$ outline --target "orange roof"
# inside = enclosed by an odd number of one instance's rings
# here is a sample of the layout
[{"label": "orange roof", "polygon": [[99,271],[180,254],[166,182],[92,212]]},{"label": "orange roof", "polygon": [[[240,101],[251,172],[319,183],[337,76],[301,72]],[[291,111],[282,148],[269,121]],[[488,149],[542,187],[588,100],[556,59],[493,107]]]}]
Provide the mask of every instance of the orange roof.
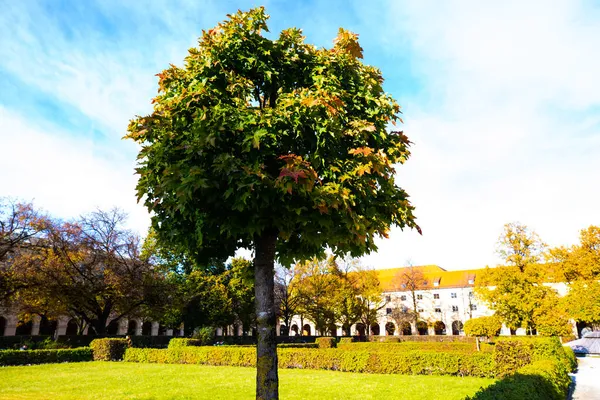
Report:
[{"label": "orange roof", "polygon": [[[421,271],[424,278],[423,289],[442,288],[453,288],[474,286],[474,283],[469,284],[470,279],[473,283],[477,274],[483,272],[485,269],[468,270],[448,271],[436,265],[414,266],[412,267]],[[396,268],[376,270],[378,274],[381,286],[384,292],[397,291],[403,291],[398,281],[398,276],[402,269],[407,267]]]}]

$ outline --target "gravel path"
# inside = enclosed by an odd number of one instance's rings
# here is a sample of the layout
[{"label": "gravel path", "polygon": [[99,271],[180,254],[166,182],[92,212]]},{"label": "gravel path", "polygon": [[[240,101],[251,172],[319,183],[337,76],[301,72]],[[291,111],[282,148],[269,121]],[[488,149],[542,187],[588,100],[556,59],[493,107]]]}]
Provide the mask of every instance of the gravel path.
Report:
[{"label": "gravel path", "polygon": [[600,400],[600,357],[584,357],[578,358],[579,364],[577,373],[570,375],[575,385],[574,391],[569,399],[576,400]]}]

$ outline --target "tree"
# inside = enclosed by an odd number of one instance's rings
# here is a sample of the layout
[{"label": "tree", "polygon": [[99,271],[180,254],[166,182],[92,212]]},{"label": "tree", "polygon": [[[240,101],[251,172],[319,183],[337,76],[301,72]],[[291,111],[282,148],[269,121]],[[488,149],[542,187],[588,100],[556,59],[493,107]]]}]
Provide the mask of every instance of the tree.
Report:
[{"label": "tree", "polygon": [[129,316],[137,312],[152,299],[156,300],[162,298],[162,293],[155,292],[162,288],[160,276],[156,273],[148,260],[140,256],[140,243],[139,238],[123,228],[126,215],[117,209],[109,211],[99,210],[83,217],[74,222],[55,222],[48,226],[44,235],[37,241],[36,248],[20,266],[27,279],[27,289],[20,292],[19,297],[20,305],[25,308],[45,312],[48,305],[53,305],[55,314],[65,313],[76,317],[87,324],[95,334],[105,334],[109,322],[115,324],[125,316]]},{"label": "tree", "polygon": [[547,268],[540,264],[544,247],[543,243],[535,232],[529,230],[526,226],[514,223],[504,225],[504,231],[498,242],[498,254],[504,258],[506,265],[491,269],[487,267],[483,274],[479,275],[476,284],[476,293],[495,313],[513,331],[521,327],[525,328],[528,334],[536,333],[536,322],[535,313],[542,305],[547,297],[556,296],[556,292],[543,285],[546,275]]},{"label": "tree", "polygon": [[32,204],[19,202],[5,198],[0,198],[0,305],[12,298],[19,290],[23,290],[27,285],[26,277],[19,266],[25,259],[30,256],[40,235],[48,226],[50,222],[48,217],[36,210]]},{"label": "tree", "polygon": [[395,284],[399,291],[408,292],[413,306],[411,313],[415,327],[416,327],[420,319],[420,315],[418,311],[418,300],[416,292],[425,288],[426,287],[424,275],[422,269],[411,265],[403,268],[396,274],[395,280]]},{"label": "tree", "polygon": [[336,255],[350,254],[358,256],[376,249],[375,236],[386,236],[391,226],[417,228],[407,193],[395,184],[395,165],[406,162],[410,142],[402,132],[389,132],[388,127],[400,120],[398,104],[383,89],[381,71],[361,63],[362,51],[355,34],[341,28],[332,50],[306,45],[300,29],[285,29],[275,40],[266,37],[268,17],[262,7],[245,12],[240,11],[201,35],[198,47],[190,49],[183,68],[172,66],[159,74],[159,91],[152,114],[131,120],[127,136],[140,144],[138,194],[153,215],[152,223],[160,239],[185,250],[201,262],[209,258],[226,259],[241,247],[254,249],[256,311],[258,327],[257,364],[257,398],[278,398],[273,271],[276,259],[285,266],[322,255],[327,247]]},{"label": "tree", "polygon": [[297,313],[300,299],[299,298],[296,290],[294,290],[294,284],[296,283],[297,277],[295,273],[296,269],[294,268],[286,268],[280,265],[276,268],[275,279],[275,300],[278,311],[277,315],[283,320],[285,327],[289,330],[292,319]]},{"label": "tree", "polygon": [[477,338],[477,350],[480,351],[479,340],[480,337],[484,337],[488,339],[494,336],[498,335],[502,327],[502,321],[496,316],[485,316],[467,320],[464,325],[464,330],[465,334],[469,336],[473,336]]},{"label": "tree", "polygon": [[378,312],[385,307],[386,303],[383,297],[378,276],[376,271],[363,269],[357,273],[359,278],[356,284],[357,288],[356,296],[359,301],[360,307],[360,320],[365,326],[368,334],[370,333],[371,325],[378,320]]}]

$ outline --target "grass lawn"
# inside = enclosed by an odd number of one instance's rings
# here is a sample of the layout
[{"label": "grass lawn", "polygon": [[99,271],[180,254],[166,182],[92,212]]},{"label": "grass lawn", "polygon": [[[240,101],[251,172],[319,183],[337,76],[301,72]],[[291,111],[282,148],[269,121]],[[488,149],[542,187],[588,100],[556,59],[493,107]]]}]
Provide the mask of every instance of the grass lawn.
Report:
[{"label": "grass lawn", "polygon": [[[0,399],[51,399],[55,400],[78,399],[102,400],[127,399],[254,399],[255,370],[251,368],[184,365],[140,364],[134,363],[84,362],[67,364],[50,364],[34,366],[0,367]],[[494,382],[493,379],[433,376],[381,375],[312,370],[286,370],[280,370],[280,396],[282,400],[293,399],[406,399],[461,399]]]}]

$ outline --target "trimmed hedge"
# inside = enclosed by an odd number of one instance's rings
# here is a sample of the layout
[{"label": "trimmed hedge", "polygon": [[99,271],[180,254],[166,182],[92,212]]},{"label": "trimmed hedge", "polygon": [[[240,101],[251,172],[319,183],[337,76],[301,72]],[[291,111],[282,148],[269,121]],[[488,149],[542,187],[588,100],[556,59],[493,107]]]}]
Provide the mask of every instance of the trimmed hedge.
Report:
[{"label": "trimmed hedge", "polygon": [[277,348],[317,348],[319,347],[317,343],[284,343],[280,344],[277,344]]},{"label": "trimmed hedge", "polygon": [[42,343],[52,339],[52,337],[48,335],[19,335],[17,336],[0,336],[0,350],[7,349],[14,349],[16,350],[20,348],[24,345],[27,345],[29,349],[37,349]]},{"label": "trimmed hedge", "polygon": [[90,346],[93,352],[93,359],[96,361],[119,361],[123,359],[126,350],[129,346],[129,342],[127,339],[115,338],[105,338],[101,339],[96,339],[91,342]]},{"label": "trimmed hedge", "polygon": [[338,344],[347,344],[354,343],[355,341],[353,337],[341,337]]},{"label": "trimmed hedge", "polygon": [[[399,352],[381,352],[371,353],[363,351],[348,351],[337,349],[295,349],[285,348],[278,351],[279,368],[319,369],[352,372],[398,374],[453,375],[464,376],[495,377],[494,363],[490,354],[480,354],[423,353],[419,351]],[[182,347],[182,348],[162,350],[130,348],[126,350],[124,360],[130,362],[217,365],[253,367],[256,361],[256,348],[222,347]]]},{"label": "trimmed hedge", "polygon": [[563,400],[567,397],[570,381],[568,374],[561,363],[553,360],[539,360],[521,368],[515,373],[484,389],[482,389],[472,397],[467,397],[466,400],[521,400],[525,399],[532,400]]},{"label": "trimmed hedge", "polygon": [[169,341],[168,347],[169,349],[176,348],[192,346],[201,346],[202,344],[202,340],[198,339],[182,338],[174,338]]},{"label": "trimmed hedge", "polygon": [[446,335],[425,335],[421,336],[417,335],[403,335],[399,336],[370,336],[369,341],[375,342],[379,342],[384,341],[393,340],[397,338],[400,342],[451,342],[474,343],[474,345],[477,339],[473,337]]},{"label": "trimmed hedge", "polygon": [[337,343],[335,337],[320,337],[316,339],[316,344],[319,346],[317,347],[323,349],[328,348],[336,348]]},{"label": "trimmed hedge", "polygon": [[439,352],[462,353],[469,354],[477,351],[476,347],[474,343],[446,342],[403,342],[397,343],[389,342],[366,342],[344,343],[340,342],[337,348],[353,351],[386,352],[403,352],[410,351]]},{"label": "trimmed hedge", "polygon": [[39,364],[52,363],[73,362],[92,361],[92,352],[91,348],[85,347],[86,348],[66,349],[38,350],[27,350],[23,351],[19,350],[10,350],[0,351],[0,366],[20,365]]}]

